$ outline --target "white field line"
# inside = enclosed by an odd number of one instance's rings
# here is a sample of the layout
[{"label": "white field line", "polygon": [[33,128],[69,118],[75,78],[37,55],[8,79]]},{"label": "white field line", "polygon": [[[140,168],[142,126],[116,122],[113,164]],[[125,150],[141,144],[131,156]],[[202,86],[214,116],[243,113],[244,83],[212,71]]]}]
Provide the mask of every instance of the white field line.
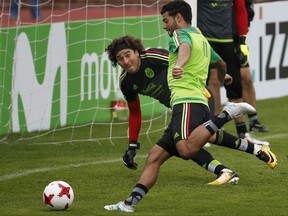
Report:
[{"label": "white field line", "polygon": [[278,134],[272,135],[262,136],[261,139],[266,140],[276,139],[283,138],[288,138],[288,133],[283,133],[285,134]]},{"label": "white field line", "polygon": [[[123,159],[115,159],[111,160],[98,161],[83,163],[66,165],[64,166],[57,166],[53,167],[41,168],[26,170],[19,171],[15,173],[0,176],[0,182],[10,180],[19,177],[26,176],[30,174],[45,172],[55,170],[66,169],[74,167],[79,167],[92,165],[103,164],[119,162]],[[148,156],[146,155],[137,155],[136,158],[145,158]]]}]

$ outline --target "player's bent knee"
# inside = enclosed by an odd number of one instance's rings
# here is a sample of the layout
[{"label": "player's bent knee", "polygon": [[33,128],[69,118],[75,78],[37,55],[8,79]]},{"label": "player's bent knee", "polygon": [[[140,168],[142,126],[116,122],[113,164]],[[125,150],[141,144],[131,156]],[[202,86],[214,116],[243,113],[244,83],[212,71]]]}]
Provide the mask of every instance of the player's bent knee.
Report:
[{"label": "player's bent knee", "polygon": [[184,151],[183,149],[179,151],[178,149],[178,152],[180,157],[185,160],[189,160],[195,155],[197,151],[191,149],[187,149],[187,147]]},{"label": "player's bent knee", "polygon": [[187,146],[187,140],[181,140],[177,142],[176,147],[180,157],[185,160],[188,160],[192,158],[196,153],[196,151],[192,148]]}]

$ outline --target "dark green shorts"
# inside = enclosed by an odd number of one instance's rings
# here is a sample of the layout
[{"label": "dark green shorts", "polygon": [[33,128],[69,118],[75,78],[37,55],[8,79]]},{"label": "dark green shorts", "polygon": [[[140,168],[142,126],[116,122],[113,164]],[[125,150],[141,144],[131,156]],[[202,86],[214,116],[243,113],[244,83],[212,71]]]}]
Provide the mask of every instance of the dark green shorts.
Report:
[{"label": "dark green shorts", "polygon": [[208,108],[206,105],[198,103],[185,103],[183,104],[176,104],[173,108],[171,121],[168,127],[164,132],[163,136],[159,139],[160,140],[156,143],[171,155],[179,156],[176,147],[176,143],[181,140],[187,139],[192,131],[200,125],[209,120],[210,113]]}]

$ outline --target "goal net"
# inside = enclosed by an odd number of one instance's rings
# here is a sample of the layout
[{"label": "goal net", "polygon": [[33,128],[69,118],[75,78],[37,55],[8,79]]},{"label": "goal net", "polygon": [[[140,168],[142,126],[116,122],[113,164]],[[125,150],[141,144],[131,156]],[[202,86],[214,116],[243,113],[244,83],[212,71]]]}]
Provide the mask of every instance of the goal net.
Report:
[{"label": "goal net", "polygon": [[[25,0],[20,0],[16,4],[18,13],[12,12],[12,6],[8,0],[0,1],[1,6],[0,17],[0,132],[1,139],[0,143],[18,142],[22,141],[43,144],[56,144],[68,142],[96,142],[101,143],[105,140],[112,144],[121,143],[127,143],[127,124],[128,110],[118,85],[119,77],[121,71],[120,67],[113,68],[108,59],[105,49],[112,39],[127,34],[141,38],[145,47],[158,47],[167,48],[168,44],[167,34],[162,27],[162,19],[159,13],[161,6],[170,1],[166,0],[70,0],[63,1],[49,0],[40,0],[36,6],[35,1]],[[150,137],[157,133],[163,131],[167,124],[168,110],[153,99],[146,97],[141,97],[141,106],[143,117],[141,132],[139,139],[146,139],[152,144],[158,140]]]}]

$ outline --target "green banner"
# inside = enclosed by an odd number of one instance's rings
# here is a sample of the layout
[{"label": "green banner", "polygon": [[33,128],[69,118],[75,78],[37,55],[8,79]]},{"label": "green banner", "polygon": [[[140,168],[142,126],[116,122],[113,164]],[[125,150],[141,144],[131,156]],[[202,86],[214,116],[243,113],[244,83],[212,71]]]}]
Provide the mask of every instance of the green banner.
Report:
[{"label": "green banner", "polygon": [[[0,134],[16,132],[47,130],[68,125],[78,125],[91,122],[110,122],[112,117],[111,104],[119,92],[118,81],[121,71],[120,67],[113,68],[104,50],[113,38],[128,34],[141,38],[146,48],[151,47],[167,47],[168,39],[167,33],[162,30],[162,19],[158,16],[146,16],[144,17],[137,17],[62,23],[54,23],[50,25],[40,25],[27,27],[0,29],[0,37],[0,79],[1,83],[0,89],[1,93],[0,98]],[[143,117],[148,117],[162,112],[165,108],[157,103],[153,104],[151,98],[141,97]]]}]

